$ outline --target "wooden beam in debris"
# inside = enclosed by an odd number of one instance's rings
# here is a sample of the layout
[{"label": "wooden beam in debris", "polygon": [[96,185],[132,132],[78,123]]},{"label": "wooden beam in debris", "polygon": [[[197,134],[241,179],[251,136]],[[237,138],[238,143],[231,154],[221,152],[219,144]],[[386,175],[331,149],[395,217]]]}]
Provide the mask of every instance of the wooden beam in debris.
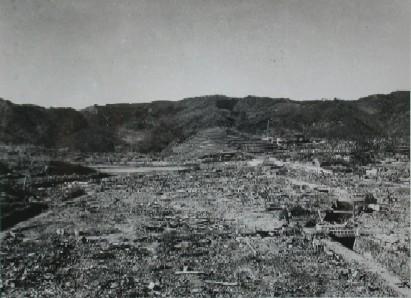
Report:
[{"label": "wooden beam in debris", "polygon": [[208,284],[222,285],[225,286],[238,286],[238,283],[236,282],[227,282],[219,281],[205,280],[204,282]]},{"label": "wooden beam in debris", "polygon": [[175,273],[176,275],[187,274],[205,274],[205,272],[203,271],[176,271]]},{"label": "wooden beam in debris", "polygon": [[255,257],[257,254],[256,250],[255,250],[249,242],[248,239],[244,238],[246,244],[248,245],[252,252]]}]

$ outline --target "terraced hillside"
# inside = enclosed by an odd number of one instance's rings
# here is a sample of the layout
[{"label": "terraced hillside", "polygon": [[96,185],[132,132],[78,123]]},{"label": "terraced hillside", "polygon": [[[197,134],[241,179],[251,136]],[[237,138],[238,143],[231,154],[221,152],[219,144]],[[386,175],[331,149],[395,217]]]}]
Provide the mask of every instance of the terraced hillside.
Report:
[{"label": "terraced hillside", "polygon": [[337,100],[295,101],[289,99],[257,97],[234,98],[218,95],[190,98],[179,101],[160,101],[138,104],[116,104],[101,106],[96,105],[80,111],[69,108],[47,108],[30,105],[18,105],[0,98],[0,141],[9,144],[32,144],[50,147],[67,147],[73,150],[86,151],[99,151],[130,150],[144,152],[161,151],[171,143],[178,143],[203,130],[218,127],[232,128],[244,133],[261,134],[270,120],[272,132],[277,135],[282,135],[295,132],[307,134],[307,136],[350,139],[383,136],[409,138],[410,98],[410,91],[401,91],[383,95],[374,95],[354,101]]}]

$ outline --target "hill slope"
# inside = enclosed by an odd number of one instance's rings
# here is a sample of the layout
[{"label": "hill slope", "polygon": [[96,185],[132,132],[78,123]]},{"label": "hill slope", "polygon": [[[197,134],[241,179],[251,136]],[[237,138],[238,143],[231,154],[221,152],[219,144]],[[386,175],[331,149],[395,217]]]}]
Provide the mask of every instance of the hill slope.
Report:
[{"label": "hill slope", "polygon": [[410,112],[410,92],[401,91],[383,95],[374,95],[354,101],[333,100],[329,101],[294,101],[282,98],[262,98],[258,97],[232,98],[220,95],[190,98],[179,101],[161,101],[137,104],[116,104],[101,106],[96,105],[80,111],[69,108],[47,108],[31,105],[18,105],[0,98],[0,141],[9,144],[32,144],[50,147],[67,147],[74,150],[87,151],[113,151],[116,146],[122,146],[125,150],[150,151],[160,151],[172,142],[178,142],[201,130],[219,126],[229,127],[248,133],[261,133],[265,130],[268,119],[273,133],[282,135],[288,132],[302,132],[309,136],[333,138],[357,138],[383,136],[392,136],[409,138]]}]

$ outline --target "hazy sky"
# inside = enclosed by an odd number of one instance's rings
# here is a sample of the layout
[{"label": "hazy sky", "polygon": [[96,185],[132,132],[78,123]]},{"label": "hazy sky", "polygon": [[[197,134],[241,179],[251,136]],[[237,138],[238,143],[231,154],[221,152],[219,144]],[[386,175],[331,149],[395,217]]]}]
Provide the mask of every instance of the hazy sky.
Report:
[{"label": "hazy sky", "polygon": [[410,89],[410,1],[378,0],[334,1],[304,0],[300,1],[256,0],[117,0],[0,0],[0,97],[20,103],[32,103],[48,106],[72,106],[79,108],[97,103],[126,102],[145,102],[155,100],[174,100],[208,94],[225,94],[231,96],[253,95],[299,99],[335,98],[353,99],[370,94]]}]

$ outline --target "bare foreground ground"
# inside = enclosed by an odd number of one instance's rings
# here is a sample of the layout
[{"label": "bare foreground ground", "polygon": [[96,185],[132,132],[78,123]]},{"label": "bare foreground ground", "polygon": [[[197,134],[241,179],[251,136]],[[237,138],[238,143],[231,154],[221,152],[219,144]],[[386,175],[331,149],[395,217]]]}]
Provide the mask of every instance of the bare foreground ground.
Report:
[{"label": "bare foreground ground", "polygon": [[[28,221],[21,223],[8,232],[2,233],[2,289],[5,297],[217,297],[338,296],[353,297],[386,296],[410,296],[410,290],[397,287],[397,277],[337,243],[324,239],[325,249],[318,249],[308,236],[293,228],[282,229],[283,221],[276,212],[267,212],[261,199],[250,194],[258,193],[258,188],[268,183],[282,189],[289,187],[290,177],[268,177],[251,167],[246,171],[229,166],[184,173],[173,172],[151,175],[114,177],[105,182],[107,186],[92,194],[69,201],[56,203],[49,211]],[[266,230],[278,232],[265,235]]]}]

